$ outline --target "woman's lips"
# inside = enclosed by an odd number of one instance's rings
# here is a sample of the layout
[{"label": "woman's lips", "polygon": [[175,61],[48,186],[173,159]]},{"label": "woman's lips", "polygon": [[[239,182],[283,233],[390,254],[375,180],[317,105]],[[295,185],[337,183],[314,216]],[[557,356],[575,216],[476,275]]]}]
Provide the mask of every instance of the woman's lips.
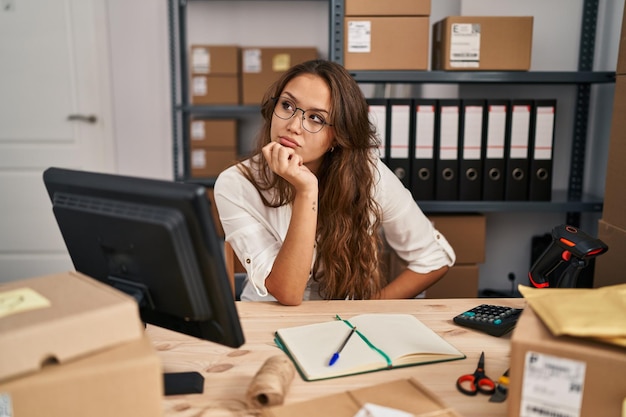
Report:
[{"label": "woman's lips", "polygon": [[299,147],[298,143],[288,138],[284,137],[279,137],[279,143],[284,146],[287,147],[293,148],[297,148]]}]

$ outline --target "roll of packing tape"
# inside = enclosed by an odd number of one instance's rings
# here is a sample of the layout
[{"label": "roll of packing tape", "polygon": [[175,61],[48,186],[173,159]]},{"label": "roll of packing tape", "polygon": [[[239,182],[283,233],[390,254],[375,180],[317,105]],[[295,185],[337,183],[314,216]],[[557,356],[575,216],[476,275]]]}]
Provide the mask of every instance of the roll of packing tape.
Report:
[{"label": "roll of packing tape", "polygon": [[249,406],[255,408],[262,408],[282,404],[284,400],[295,374],[295,367],[289,358],[285,355],[276,355],[267,359],[256,374],[248,387],[247,396],[247,401]]}]

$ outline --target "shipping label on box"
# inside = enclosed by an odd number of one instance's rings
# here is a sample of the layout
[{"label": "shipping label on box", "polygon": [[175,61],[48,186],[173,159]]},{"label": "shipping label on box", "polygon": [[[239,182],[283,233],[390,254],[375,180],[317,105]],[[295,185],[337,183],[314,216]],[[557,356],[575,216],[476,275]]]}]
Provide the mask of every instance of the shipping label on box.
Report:
[{"label": "shipping label on box", "polygon": [[449,59],[451,66],[455,68],[478,68],[480,63],[480,51],[481,29],[480,24],[464,23],[454,23],[451,28],[450,49]]}]

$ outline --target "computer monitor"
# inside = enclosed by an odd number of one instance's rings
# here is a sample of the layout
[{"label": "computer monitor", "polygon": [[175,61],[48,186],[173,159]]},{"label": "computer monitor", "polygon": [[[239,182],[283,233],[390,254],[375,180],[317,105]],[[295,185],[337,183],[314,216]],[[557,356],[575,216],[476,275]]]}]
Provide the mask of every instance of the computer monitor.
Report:
[{"label": "computer monitor", "polygon": [[77,271],[116,288],[132,296],[137,300],[141,318],[144,322],[231,347],[237,347],[245,343],[224,261],[221,241],[217,235],[205,186],[201,185],[65,169],[52,167],[46,170],[43,175],[45,186],[52,201],[53,211],[74,266]]}]

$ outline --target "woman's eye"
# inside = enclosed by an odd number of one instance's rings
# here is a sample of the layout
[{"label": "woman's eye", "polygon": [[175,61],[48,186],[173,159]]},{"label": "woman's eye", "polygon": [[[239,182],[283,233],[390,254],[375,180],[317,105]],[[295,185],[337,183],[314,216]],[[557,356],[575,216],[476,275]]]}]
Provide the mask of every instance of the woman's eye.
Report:
[{"label": "woman's eye", "polygon": [[309,119],[313,122],[317,124],[324,124],[325,122],[325,120],[321,115],[317,114],[311,114],[309,117]]},{"label": "woman's eye", "polygon": [[283,101],[282,104],[283,109],[291,111],[293,111],[295,107],[292,103],[287,101]]}]

